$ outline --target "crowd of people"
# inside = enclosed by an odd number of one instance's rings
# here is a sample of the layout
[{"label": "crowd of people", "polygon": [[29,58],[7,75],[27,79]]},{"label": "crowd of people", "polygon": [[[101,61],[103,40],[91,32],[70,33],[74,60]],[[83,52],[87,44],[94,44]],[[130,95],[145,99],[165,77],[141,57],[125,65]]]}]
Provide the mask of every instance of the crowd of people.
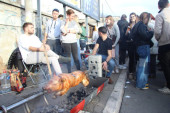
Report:
[{"label": "crowd of people", "polygon": [[118,23],[118,24],[120,31],[120,38],[119,42],[120,48],[120,64],[124,64],[125,62],[126,51],[128,51],[129,63],[129,76],[128,74],[129,79],[133,79],[136,80],[136,88],[143,89],[149,89],[148,78],[149,77],[156,77],[156,64],[157,56],[162,69],[165,76],[166,82],[166,86],[163,88],[157,90],[163,93],[170,94],[170,85],[169,87],[170,79],[169,73],[170,67],[169,53],[170,39],[170,34],[168,31],[170,27],[170,16],[167,15],[170,13],[169,5],[169,1],[167,0],[159,0],[158,2],[158,6],[160,10],[155,18],[153,15],[147,12],[144,12],[139,16],[134,13],[131,13],[129,17],[129,24],[126,20],[126,15],[122,15],[121,19]]},{"label": "crowd of people", "polygon": [[[114,73],[119,73],[119,69],[126,69],[128,66],[129,76],[128,74],[129,79],[133,79],[136,80],[136,88],[143,89],[149,89],[148,82],[148,76],[156,77],[156,59],[157,54],[165,76],[167,84],[167,86],[158,90],[161,92],[170,94],[170,50],[170,32],[167,30],[170,29],[170,16],[167,15],[170,14],[169,4],[169,0],[159,0],[158,5],[160,10],[157,16],[154,19],[153,15],[147,12],[143,12],[140,16],[136,15],[134,12],[130,14],[128,24],[127,17],[124,13],[121,18],[118,22],[115,22],[113,17],[110,14],[106,17],[104,26],[98,28],[94,27],[92,41],[95,45],[93,49],[92,56],[97,54],[102,56],[103,69],[107,71],[108,70],[106,77],[109,79],[109,83],[112,84],[113,82],[110,76]],[[53,67],[57,75],[63,72],[59,64],[61,62],[65,62],[67,65],[68,73],[72,73],[71,62],[75,63],[77,70],[80,70],[82,61],[80,53],[81,50],[86,50],[86,44],[89,38],[86,32],[85,23],[81,23],[81,27],[78,22],[78,17],[72,9],[67,10],[67,15],[66,19],[61,20],[58,16],[59,16],[59,10],[55,8],[52,12],[53,18],[48,20],[46,25],[45,36],[44,40],[41,43],[38,37],[34,35],[34,28],[33,24],[28,22],[23,25],[24,34],[21,35],[19,39],[19,48],[21,52],[23,59],[26,64],[29,64],[41,62],[46,63],[45,58],[43,52],[47,50],[48,58]],[[126,54],[128,53],[129,63],[127,67],[126,63]]]}]

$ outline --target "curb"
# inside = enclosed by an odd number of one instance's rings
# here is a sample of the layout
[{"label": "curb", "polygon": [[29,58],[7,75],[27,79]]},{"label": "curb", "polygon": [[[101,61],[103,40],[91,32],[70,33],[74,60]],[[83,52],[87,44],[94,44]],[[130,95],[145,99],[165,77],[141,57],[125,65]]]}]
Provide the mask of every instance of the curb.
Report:
[{"label": "curb", "polygon": [[121,74],[120,74],[118,79],[112,92],[109,98],[103,111],[103,113],[119,113],[120,107],[121,107],[121,103],[123,98],[124,92],[125,83],[127,78],[127,70],[122,70]]}]

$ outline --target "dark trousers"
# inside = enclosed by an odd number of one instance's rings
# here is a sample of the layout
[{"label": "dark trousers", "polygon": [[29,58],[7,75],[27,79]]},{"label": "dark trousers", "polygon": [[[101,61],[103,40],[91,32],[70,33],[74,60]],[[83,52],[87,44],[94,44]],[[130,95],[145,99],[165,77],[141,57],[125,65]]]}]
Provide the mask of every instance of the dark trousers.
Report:
[{"label": "dark trousers", "polygon": [[137,63],[136,58],[136,51],[135,47],[131,46],[129,46],[128,49],[129,63],[129,73],[135,73],[136,71],[136,61]]},{"label": "dark trousers", "polygon": [[159,58],[161,66],[163,70],[165,78],[167,83],[167,86],[170,90],[170,52],[165,52],[167,53],[163,53],[159,54]]},{"label": "dark trousers", "polygon": [[150,57],[150,74],[152,77],[156,77],[156,54],[151,54]]},{"label": "dark trousers", "polygon": [[[80,63],[78,57],[77,42],[75,43],[62,43],[62,46],[64,50],[64,54],[71,59],[71,53],[72,55],[74,60],[77,70],[80,70]],[[71,73],[71,62],[69,62],[68,64],[67,62],[68,73]]]},{"label": "dark trousers", "polygon": [[121,48],[121,44],[120,46],[119,53],[120,53],[119,58],[119,64],[121,65],[125,64],[126,54],[126,49],[125,48]]},{"label": "dark trousers", "polygon": [[47,43],[50,47],[52,51],[59,55],[62,55],[62,49],[60,39],[53,40],[49,39],[47,39]]}]

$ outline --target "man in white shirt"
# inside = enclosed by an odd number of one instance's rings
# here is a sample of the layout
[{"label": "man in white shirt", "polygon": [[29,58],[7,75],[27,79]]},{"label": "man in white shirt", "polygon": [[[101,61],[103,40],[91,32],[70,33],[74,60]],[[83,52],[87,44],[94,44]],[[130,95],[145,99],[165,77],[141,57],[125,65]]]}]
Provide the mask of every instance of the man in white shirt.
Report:
[{"label": "man in white shirt", "polygon": [[32,23],[24,23],[23,28],[24,32],[25,33],[21,35],[18,42],[19,48],[23,59],[26,64],[30,64],[41,63],[41,62],[43,63],[47,63],[46,60],[44,53],[45,50],[46,49],[48,57],[48,59],[50,63],[53,67],[56,73],[56,75],[61,74],[62,72],[58,61],[59,57],[57,54],[56,54],[51,50],[50,49],[49,45],[45,45],[45,49],[44,47],[42,43],[37,36],[34,35],[34,27]]}]

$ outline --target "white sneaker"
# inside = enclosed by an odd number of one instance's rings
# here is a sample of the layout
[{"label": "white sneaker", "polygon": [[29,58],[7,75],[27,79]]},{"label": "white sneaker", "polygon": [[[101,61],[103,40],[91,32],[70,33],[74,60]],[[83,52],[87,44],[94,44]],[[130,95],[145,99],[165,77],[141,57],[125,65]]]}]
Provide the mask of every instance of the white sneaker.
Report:
[{"label": "white sneaker", "polygon": [[112,73],[114,74],[115,72],[113,69]]},{"label": "white sneaker", "polygon": [[123,65],[119,65],[119,69],[126,69],[128,68]]},{"label": "white sneaker", "polygon": [[119,73],[119,69],[117,67],[115,70],[116,73]]},{"label": "white sneaker", "polygon": [[163,87],[163,88],[158,89],[158,91],[162,92],[164,89],[167,89],[167,87]]},{"label": "white sneaker", "polygon": [[165,94],[170,94],[170,89],[166,87],[165,87],[161,89],[158,89],[159,92],[161,92]]},{"label": "white sneaker", "polygon": [[123,64],[124,67],[127,67],[127,64]]}]

